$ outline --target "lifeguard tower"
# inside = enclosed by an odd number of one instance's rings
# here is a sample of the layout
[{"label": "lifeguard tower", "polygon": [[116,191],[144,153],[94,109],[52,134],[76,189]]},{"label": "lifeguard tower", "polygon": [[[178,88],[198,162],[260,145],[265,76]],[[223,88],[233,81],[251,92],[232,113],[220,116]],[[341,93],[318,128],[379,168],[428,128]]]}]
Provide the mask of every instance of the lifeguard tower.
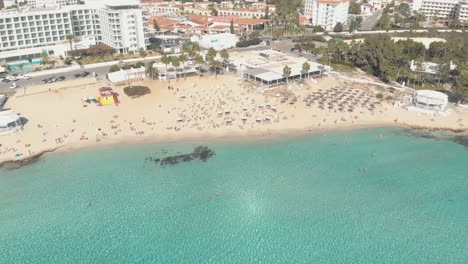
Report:
[{"label": "lifeguard tower", "polygon": [[112,88],[110,87],[103,87],[99,88],[100,95],[97,99],[97,100],[101,106],[110,105],[117,105],[121,102],[119,102],[117,93],[113,92]]}]

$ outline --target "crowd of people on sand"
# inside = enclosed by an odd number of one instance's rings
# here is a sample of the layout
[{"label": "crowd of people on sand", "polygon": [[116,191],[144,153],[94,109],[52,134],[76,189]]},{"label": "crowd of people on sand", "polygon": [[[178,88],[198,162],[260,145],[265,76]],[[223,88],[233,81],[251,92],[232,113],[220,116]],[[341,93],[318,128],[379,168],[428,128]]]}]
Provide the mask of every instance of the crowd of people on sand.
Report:
[{"label": "crowd of people on sand", "polygon": [[[298,91],[280,90],[275,93],[259,94],[243,81],[239,79],[235,89],[231,88],[235,85],[221,82],[215,82],[209,87],[201,87],[195,82],[181,87],[176,83],[167,85],[168,95],[174,100],[169,104],[164,105],[164,101],[154,102],[155,111],[168,111],[164,118],[149,120],[150,115],[121,118],[118,114],[114,114],[109,120],[92,129],[86,128],[80,124],[84,120],[72,120],[74,127],[57,136],[54,132],[54,138],[47,132],[52,128],[37,124],[37,129],[42,133],[42,143],[47,143],[61,146],[71,142],[81,142],[94,141],[98,143],[106,139],[132,135],[141,136],[157,133],[164,130],[169,132],[192,131],[210,132],[222,128],[229,128],[239,130],[259,131],[265,135],[270,134],[273,127],[282,128],[277,124],[285,122],[305,122],[304,127],[316,126],[321,129],[336,124],[352,124],[364,115],[371,116],[382,114],[391,105],[376,97],[374,88],[362,85],[341,82],[332,86],[321,86],[311,89],[305,88]],[[25,148],[19,147],[20,142],[13,146],[0,146],[0,155],[11,155],[17,157],[24,155],[21,151],[28,151],[30,155],[35,153],[29,150],[31,143],[41,144],[41,142],[29,142],[25,144]],[[459,119],[459,124],[463,126],[463,119]]]},{"label": "crowd of people on sand", "polygon": [[[301,95],[282,96],[278,94],[274,96],[253,96],[246,88],[240,92],[232,90],[225,83],[220,83],[210,88],[200,89],[195,82],[190,87],[182,89],[169,84],[168,89],[178,100],[178,104],[167,110],[168,116],[178,116],[173,120],[148,121],[145,117],[141,117],[141,125],[133,120],[121,120],[118,115],[114,115],[107,126],[103,125],[109,130],[109,134],[99,127],[95,130],[95,142],[98,143],[110,136],[117,136],[123,132],[123,127],[127,126],[135,135],[142,136],[159,126],[169,131],[179,131],[189,129],[195,129],[201,131],[208,131],[223,127],[232,127],[240,129],[257,129],[260,125],[264,128],[271,124],[278,123],[294,118],[294,111],[299,105]],[[317,107],[324,111],[352,112],[366,106],[369,111],[374,111],[376,106],[382,103],[371,99],[372,95],[361,90],[343,87],[334,87],[330,89],[319,89],[306,96],[302,101],[305,108]],[[79,131],[79,124],[77,120],[73,120],[75,127],[62,135],[55,138],[55,144],[59,146],[70,142],[70,137],[78,137],[80,141],[88,141],[92,131]],[[5,148],[0,150],[0,154],[17,152],[17,148]],[[42,131],[42,143],[48,142],[48,131]],[[45,130],[41,124],[37,124],[38,129]],[[243,82],[239,79],[239,86],[243,88]],[[340,121],[346,121],[344,117]]]}]

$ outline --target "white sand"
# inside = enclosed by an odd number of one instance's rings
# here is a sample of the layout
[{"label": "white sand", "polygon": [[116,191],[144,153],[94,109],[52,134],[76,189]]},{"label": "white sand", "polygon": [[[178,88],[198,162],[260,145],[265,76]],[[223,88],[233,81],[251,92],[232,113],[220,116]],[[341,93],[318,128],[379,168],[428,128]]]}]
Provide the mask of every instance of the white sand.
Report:
[{"label": "white sand", "polygon": [[[54,148],[68,149],[126,142],[217,138],[221,137],[272,136],[283,134],[315,132],[330,129],[370,126],[406,125],[425,127],[442,128],[458,130],[467,127],[467,109],[461,109],[447,117],[425,115],[396,108],[388,103],[377,104],[374,113],[362,107],[355,107],[354,113],[348,112],[346,106],[343,112],[328,109],[328,101],[343,100],[343,94],[353,94],[362,95],[361,102],[368,98],[369,104],[377,101],[374,88],[344,82],[325,77],[318,80],[318,84],[303,89],[294,93],[297,98],[296,104],[289,104],[293,97],[292,92],[287,103],[281,103],[276,91],[271,95],[263,95],[258,93],[235,76],[192,77],[169,82],[149,81],[133,84],[149,86],[152,93],[139,98],[133,99],[126,96],[123,91],[124,86],[114,87],[120,95],[121,105],[100,107],[92,103],[83,108],[82,97],[97,96],[99,87],[108,86],[106,80],[99,83],[79,80],[68,81],[54,86],[28,87],[26,97],[21,92],[8,100],[6,107],[11,108],[29,120],[23,131],[0,137],[0,161],[24,158]],[[325,102],[323,111],[318,108],[318,100],[308,108],[303,100],[309,95],[320,97],[319,90],[323,93],[329,92],[329,99]],[[332,87],[336,87],[338,95],[332,96]],[[168,85],[174,86],[174,90],[168,90]],[[63,90],[61,86],[73,87]],[[179,117],[185,121],[178,122]],[[247,119],[244,124],[242,117]],[[285,89],[283,94],[289,93]]]}]

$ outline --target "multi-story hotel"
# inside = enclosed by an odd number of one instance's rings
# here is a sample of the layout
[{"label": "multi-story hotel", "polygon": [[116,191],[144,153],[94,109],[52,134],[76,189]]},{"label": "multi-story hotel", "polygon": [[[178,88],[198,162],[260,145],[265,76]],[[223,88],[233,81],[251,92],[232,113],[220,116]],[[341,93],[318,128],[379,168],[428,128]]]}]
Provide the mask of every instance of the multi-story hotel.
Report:
[{"label": "multi-story hotel", "polygon": [[436,17],[444,19],[458,19],[463,22],[468,22],[467,14],[468,2],[465,0],[414,0],[412,6],[412,10],[417,11],[423,14],[428,17]]},{"label": "multi-story hotel", "polygon": [[148,42],[146,23],[147,18],[137,2],[128,1],[124,2],[115,0],[111,2],[81,5],[69,5],[51,8],[34,8],[17,11],[4,11],[0,13],[0,59],[20,59],[36,56],[44,51],[50,53],[56,45],[67,43],[67,35],[74,35],[77,39],[84,38],[92,38],[98,43],[106,44],[118,52],[125,53],[138,50],[141,48],[146,49]]},{"label": "multi-story hotel", "polygon": [[464,0],[466,1],[461,1],[458,8],[457,13],[457,17],[461,22],[468,23],[468,1]]},{"label": "multi-story hotel", "polygon": [[75,5],[79,4],[79,0],[27,0],[26,3],[27,6],[31,8],[46,7],[52,7],[70,5]]},{"label": "multi-story hotel", "polygon": [[348,11],[349,7],[349,0],[304,0],[304,15],[310,17],[312,25],[316,26],[320,26],[327,30],[332,30],[337,23],[345,24],[347,20]]}]

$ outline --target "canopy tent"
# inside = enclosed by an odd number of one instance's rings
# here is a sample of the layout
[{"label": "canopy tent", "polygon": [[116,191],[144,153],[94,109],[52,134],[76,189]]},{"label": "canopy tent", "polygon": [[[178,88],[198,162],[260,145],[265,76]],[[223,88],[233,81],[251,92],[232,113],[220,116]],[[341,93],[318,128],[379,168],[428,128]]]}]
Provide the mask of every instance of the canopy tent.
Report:
[{"label": "canopy tent", "polygon": [[22,126],[21,120],[19,115],[15,113],[14,113],[10,110],[6,110],[8,111],[0,111],[0,135],[5,135],[19,130]]}]

